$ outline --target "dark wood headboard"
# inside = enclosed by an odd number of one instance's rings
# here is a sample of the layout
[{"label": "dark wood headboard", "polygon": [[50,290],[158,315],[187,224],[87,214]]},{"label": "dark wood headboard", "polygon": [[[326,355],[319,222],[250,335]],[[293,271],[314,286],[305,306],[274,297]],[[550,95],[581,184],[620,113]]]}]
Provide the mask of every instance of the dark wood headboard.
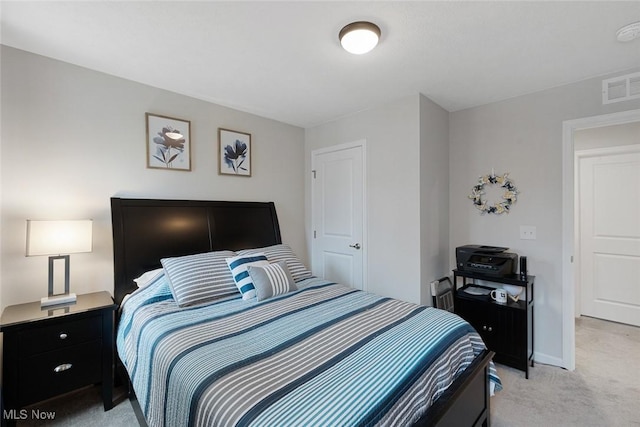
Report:
[{"label": "dark wood headboard", "polygon": [[250,202],[138,199],[111,198],[114,260],[114,295],[116,303],[120,304],[125,295],[136,289],[134,279],[147,271],[161,267],[160,258],[180,256],[225,249],[236,250],[273,245],[281,243],[281,236],[274,202]]}]

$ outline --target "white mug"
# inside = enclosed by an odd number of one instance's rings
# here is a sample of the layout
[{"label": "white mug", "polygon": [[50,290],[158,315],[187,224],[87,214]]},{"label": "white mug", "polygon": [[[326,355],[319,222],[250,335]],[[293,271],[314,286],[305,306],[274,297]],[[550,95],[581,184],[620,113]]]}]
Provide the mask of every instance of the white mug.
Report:
[{"label": "white mug", "polygon": [[490,295],[492,299],[499,303],[506,303],[507,301],[507,292],[503,289],[495,289],[491,291]]}]

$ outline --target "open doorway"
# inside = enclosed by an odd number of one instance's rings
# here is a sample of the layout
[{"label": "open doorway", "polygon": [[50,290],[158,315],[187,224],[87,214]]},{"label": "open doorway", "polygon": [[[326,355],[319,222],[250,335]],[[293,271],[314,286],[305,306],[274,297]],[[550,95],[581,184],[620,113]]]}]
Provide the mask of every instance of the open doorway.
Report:
[{"label": "open doorway", "polygon": [[576,147],[575,138],[576,132],[586,129],[592,129],[629,123],[640,122],[640,110],[633,110],[624,112],[567,121],[563,122],[563,307],[563,367],[570,370],[575,370],[575,334],[576,298],[577,293],[576,280],[579,275],[577,269],[579,263],[575,262],[578,248],[577,241],[578,233],[576,229],[576,214],[578,207],[576,203],[576,174],[575,155]]},{"label": "open doorway", "polygon": [[579,130],[574,133],[575,167],[575,262],[576,317],[582,315],[640,327],[640,121]]}]

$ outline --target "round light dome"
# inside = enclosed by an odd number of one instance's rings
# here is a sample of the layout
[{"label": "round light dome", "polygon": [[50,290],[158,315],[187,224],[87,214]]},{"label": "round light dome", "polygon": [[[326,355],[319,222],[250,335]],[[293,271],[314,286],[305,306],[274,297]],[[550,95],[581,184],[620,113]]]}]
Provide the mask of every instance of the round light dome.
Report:
[{"label": "round light dome", "polygon": [[381,33],[380,28],[371,22],[359,21],[347,25],[340,31],[339,36],[340,41],[343,48],[350,53],[355,54],[363,54],[372,50],[378,43]]}]

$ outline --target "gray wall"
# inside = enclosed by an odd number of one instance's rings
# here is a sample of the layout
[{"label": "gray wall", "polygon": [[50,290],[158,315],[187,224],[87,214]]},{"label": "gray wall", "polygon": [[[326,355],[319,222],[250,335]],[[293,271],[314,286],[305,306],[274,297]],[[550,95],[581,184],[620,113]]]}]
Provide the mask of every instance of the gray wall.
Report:
[{"label": "gray wall", "polygon": [[[367,144],[367,184],[368,249],[366,290],[380,294],[416,303],[430,303],[428,283],[446,273],[448,246],[448,113],[423,95],[415,95],[329,123],[306,130],[306,164],[309,172],[311,152],[317,149],[364,139]],[[306,178],[307,197],[307,220],[310,228],[310,172]]]},{"label": "gray wall", "polygon": [[449,137],[449,113],[423,95],[420,95],[420,188],[419,192],[420,206],[420,229],[421,249],[420,253],[421,271],[421,304],[431,305],[431,296],[429,282],[451,274],[448,264],[449,254]]},{"label": "gray wall", "polygon": [[[419,232],[415,225],[419,223],[419,100],[417,95],[406,98],[329,123],[305,130],[305,160],[307,171],[305,183],[307,206],[307,230],[311,229],[310,196],[311,192],[310,165],[311,152],[317,149],[364,139],[366,143],[367,163],[366,187],[368,234],[367,262],[368,268],[366,290],[375,293],[413,302],[419,302],[420,263],[419,254],[420,249]],[[311,246],[310,235],[307,240]]]},{"label": "gray wall", "polygon": [[[453,247],[473,243],[507,246],[528,258],[531,273],[536,275],[536,360],[560,365],[562,349],[562,121],[640,108],[640,100],[601,105],[601,80],[614,74],[449,114],[420,94],[304,131],[291,126],[2,46],[2,142],[0,146],[0,237],[0,306],[34,300],[45,294],[47,257],[25,258],[25,219],[94,218],[94,252],[72,255],[72,289],[78,293],[112,288],[112,255],[109,198],[115,194],[139,197],[250,200],[273,200],[277,207],[284,238],[306,262],[310,222],[310,154],[312,150],[362,139],[367,140],[367,183],[369,250],[368,290],[413,302],[428,302],[425,286],[455,265]],[[145,111],[191,120],[193,143],[192,173],[146,169],[144,115]],[[509,172],[521,194],[510,215],[481,216],[467,197],[479,176],[490,172],[493,167],[497,173]],[[217,127],[225,127],[253,134],[253,177],[248,179],[217,175]],[[537,241],[519,240],[519,225],[536,225]]]},{"label": "gray wall", "polygon": [[[111,76],[7,47],[1,46],[2,129],[0,187],[2,202],[0,211],[1,245],[0,305],[4,306],[38,299],[46,295],[47,277],[47,257],[25,257],[26,219],[93,219],[93,253],[71,255],[71,288],[76,293],[104,290],[113,291],[112,242],[109,198],[114,195],[159,198],[275,201],[284,239],[307,262],[304,229],[304,133],[303,129]],[[145,111],[191,121],[192,145],[192,172],[170,171],[146,168],[145,130]],[[218,126],[252,133],[252,178],[218,175],[217,134]]]},{"label": "gray wall", "polygon": [[[540,92],[450,114],[450,248],[470,243],[505,246],[518,253],[527,256],[530,273],[535,275],[535,344],[537,361],[560,365],[562,359],[562,121],[640,108],[640,100],[627,101],[606,105],[602,104],[601,79],[616,76],[612,74],[575,83]],[[496,215],[480,215],[467,197],[479,176],[490,173],[493,167],[497,173],[509,172],[520,194],[510,214]],[[519,225],[532,225],[537,227],[537,240],[519,240]],[[450,251],[450,266],[455,264],[453,251]]]}]

